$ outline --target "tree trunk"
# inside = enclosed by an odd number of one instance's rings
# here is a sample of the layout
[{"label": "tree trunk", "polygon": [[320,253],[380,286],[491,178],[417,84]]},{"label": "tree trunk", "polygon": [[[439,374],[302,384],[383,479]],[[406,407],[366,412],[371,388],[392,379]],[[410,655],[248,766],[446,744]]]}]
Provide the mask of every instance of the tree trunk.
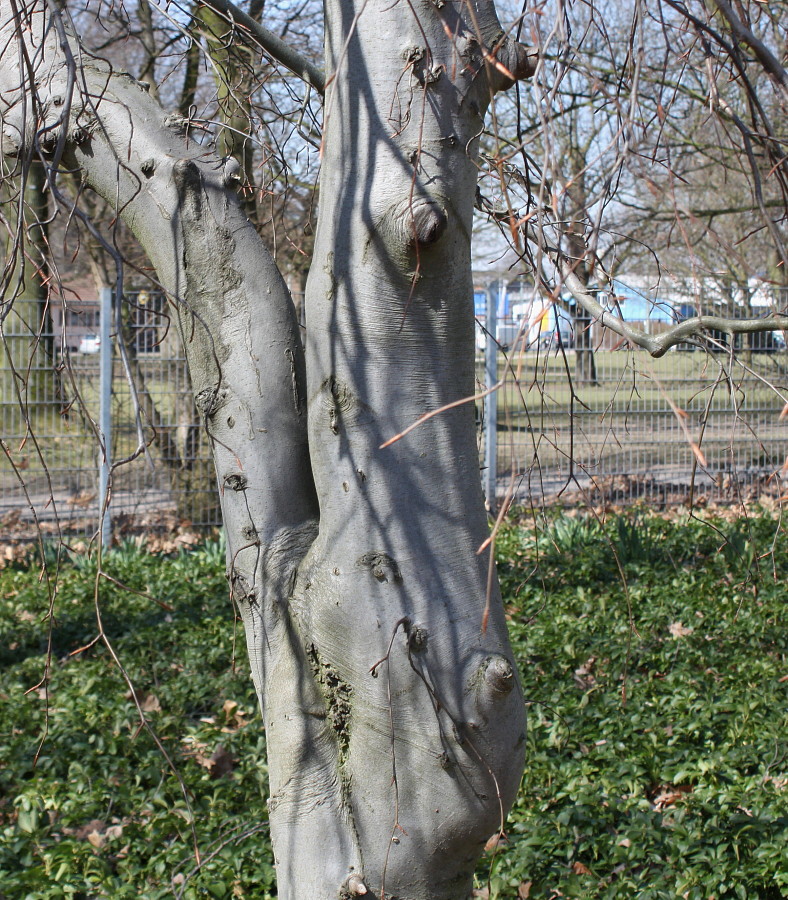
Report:
[{"label": "tree trunk", "polygon": [[597,385],[597,374],[595,354],[593,343],[592,319],[577,303],[571,303],[570,307],[575,353],[575,378],[578,384]]},{"label": "tree trunk", "polygon": [[[594,267],[594,259],[586,243],[585,223],[588,218],[588,194],[586,182],[587,161],[586,154],[579,145],[577,134],[578,118],[574,114],[571,118],[569,145],[564,148],[564,157],[568,165],[568,183],[566,188],[567,216],[569,221],[565,230],[565,239],[574,272],[587,290],[588,289]],[[592,319],[577,302],[571,301],[569,305],[575,354],[575,380],[579,385],[597,385],[597,372],[593,338]]]},{"label": "tree trunk", "polygon": [[[472,873],[485,839],[500,826],[518,785],[524,755],[524,717],[495,578],[489,582],[491,613],[484,629],[483,616],[488,590],[488,551],[476,554],[488,534],[480,479],[472,402],[440,414],[388,448],[380,446],[422,415],[474,393],[474,331],[470,247],[476,144],[489,94],[501,83],[495,69],[485,70],[474,33],[449,5],[418,4],[418,19],[407,5],[345,1],[327,5],[326,58],[331,87],[326,94],[320,212],[306,300],[310,452],[320,506],[319,533],[299,571],[293,602],[294,617],[326,699],[346,829],[333,853],[338,879],[353,869],[376,896],[386,892],[401,898],[460,898],[469,895]],[[296,897],[327,896],[317,862],[329,848],[303,840],[309,813],[287,789],[273,796],[292,807],[285,824],[271,817],[278,863],[292,868],[294,885],[312,870],[316,881],[297,887]],[[477,7],[482,40],[492,47],[502,35],[491,6]],[[507,44],[504,64],[524,75],[526,62]]]},{"label": "tree trunk", "polygon": [[218,106],[223,126],[219,133],[217,150],[222,157],[232,157],[238,164],[237,179],[243,193],[244,210],[251,221],[257,223],[257,203],[255,179],[254,144],[250,134],[252,127],[252,112],[250,96],[254,88],[254,70],[248,49],[242,54],[250,58],[239,60],[239,47],[233,47],[233,30],[226,20],[208,7],[203,5],[197,9],[197,16],[202,24],[207,46],[207,51],[213,64]]},{"label": "tree trunk", "polygon": [[[327,59],[331,83],[326,99],[320,214],[307,298],[308,380],[290,299],[282,280],[248,220],[222,162],[188,139],[181,120],[166,115],[135,81],[88,60],[77,84],[90,90],[90,105],[75,97],[68,125],[67,163],[81,168],[89,185],[116,205],[145,248],[178,314],[197,402],[212,442],[228,544],[228,578],[245,626],[252,673],[263,708],[269,756],[271,830],[282,899],[321,900],[356,894],[412,900],[460,900],[469,896],[474,868],[486,838],[501,827],[519,782],[525,753],[525,716],[489,551],[478,552],[487,535],[471,402],[440,414],[388,448],[380,445],[425,413],[474,393],[470,239],[477,139],[491,94],[531,69],[525,49],[505,39],[491,5],[480,2],[472,14],[463,6],[342,0],[327,5]],[[4,146],[24,144],[23,108],[31,113],[13,53],[0,66]],[[43,52],[47,76],[38,87],[43,110],[61,109],[67,64],[50,36]],[[28,45],[44,33],[39,21],[23,33]]]}]

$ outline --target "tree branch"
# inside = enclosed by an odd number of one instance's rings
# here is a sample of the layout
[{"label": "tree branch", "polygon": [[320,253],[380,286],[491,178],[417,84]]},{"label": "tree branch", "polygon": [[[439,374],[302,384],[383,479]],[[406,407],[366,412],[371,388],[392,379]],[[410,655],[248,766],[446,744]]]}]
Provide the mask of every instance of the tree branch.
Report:
[{"label": "tree branch", "polygon": [[[125,74],[115,74],[104,61],[83,59],[75,79],[69,64],[81,55],[79,46],[62,26],[56,33],[49,25],[59,23],[59,12],[33,11],[29,30],[10,18],[0,24],[0,121],[3,151],[22,154],[39,138],[31,126],[33,109],[69,110],[53,122],[45,118],[38,131],[56,134],[69,170],[81,172],[85,181],[129,225],[150,259],[178,317],[198,405],[210,438],[222,491],[222,508],[233,560],[232,573],[257,586],[257,608],[277,608],[308,540],[317,514],[303,410],[304,376],[300,338],[289,291],[254,228],[243,213],[232,176],[224,162],[190,139],[179,116],[169,116],[140,84]],[[303,535],[289,553],[272,551],[284,530]],[[21,70],[17,55],[22,48],[36,64],[32,72]],[[47,154],[53,186],[60,153]],[[242,438],[245,432],[255,435],[254,441]],[[262,459],[259,445],[267,445]]]},{"label": "tree branch", "polygon": [[560,251],[548,244],[540,228],[533,226],[528,228],[528,236],[535,242],[557,270],[563,284],[578,304],[598,322],[638,346],[646,350],[655,358],[663,356],[669,349],[677,344],[702,335],[704,330],[716,330],[729,335],[777,330],[788,330],[788,316],[775,315],[762,319],[736,319],[725,317],[703,315],[689,318],[671,327],[659,335],[652,335],[633,327],[601,305],[594,295],[590,293]]},{"label": "tree branch", "polygon": [[769,49],[737,16],[727,0],[712,0],[729,24],[732,33],[736,39],[750,47],[763,68],[774,80],[778,84],[785,100],[788,100],[788,73]]},{"label": "tree branch", "polygon": [[265,52],[318,91],[322,97],[325,90],[325,77],[322,71],[276,35],[228,0],[203,0],[204,4],[225,17],[250,35]]},{"label": "tree branch", "polygon": [[[320,852],[346,875],[346,864],[359,865],[352,830],[347,827],[347,800],[337,772],[339,750],[315,672],[289,605],[298,568],[316,535],[318,511],[307,438],[306,391],[303,350],[289,292],[269,253],[243,211],[235,189],[235,170],[189,136],[186,121],[166,113],[135,78],[114,72],[105,61],[90,59],[60,22],[60,11],[34,4],[28,24],[10,16],[0,21],[0,149],[11,156],[28,152],[45,130],[59,130],[57,153],[49,151],[49,167],[59,164],[61,147],[67,168],[74,171],[124,219],[144,247],[177,314],[199,411],[212,446],[228,547],[228,574],[231,596],[244,621],[251,670],[267,726],[272,832],[287,832],[293,816],[300,817],[299,841]],[[36,122],[33,110],[58,111]],[[34,61],[29,67],[20,66],[20,55]],[[306,797],[307,816],[298,810]]]}]

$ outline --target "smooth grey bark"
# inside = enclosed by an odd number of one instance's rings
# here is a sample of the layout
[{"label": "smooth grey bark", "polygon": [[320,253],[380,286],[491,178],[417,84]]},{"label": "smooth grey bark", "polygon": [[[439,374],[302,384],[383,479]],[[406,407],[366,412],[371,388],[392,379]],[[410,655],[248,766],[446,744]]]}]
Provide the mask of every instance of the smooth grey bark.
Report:
[{"label": "smooth grey bark", "polygon": [[[523,765],[525,721],[496,581],[488,578],[488,551],[476,554],[488,534],[479,471],[472,402],[442,413],[384,450],[381,445],[423,414],[475,393],[470,234],[476,180],[475,155],[484,112],[495,89],[512,82],[483,56],[504,38],[491,4],[391,4],[334,0],[327,5],[325,126],[318,228],[306,299],[310,452],[320,506],[319,533],[299,571],[292,607],[300,632],[307,636],[317,674],[324,673],[353,856],[345,858],[373,893],[416,899],[466,897],[484,840],[500,827],[516,791]],[[503,40],[497,58],[517,78],[530,72],[525,49]],[[293,823],[304,822],[295,796],[284,797],[293,807]],[[482,620],[489,589],[491,613],[484,629]]]},{"label": "smooth grey bark", "polygon": [[178,313],[197,403],[212,441],[228,545],[228,578],[246,630],[252,672],[263,708],[269,754],[270,818],[281,898],[300,900],[365,894],[415,900],[467,898],[484,840],[501,827],[522,771],[525,740],[524,709],[488,550],[477,553],[487,534],[471,403],[447,411],[384,450],[380,445],[422,414],[473,393],[473,319],[470,248],[476,143],[493,92],[531,71],[525,49],[505,39],[491,5],[331,1],[327,7],[327,90],[319,223],[307,298],[308,380],[287,289],[235,196],[235,170],[187,138],[182,119],[165,114],[139,83],[83,55],[78,78],[69,79],[76,43],[57,40],[48,17],[17,23],[2,9],[2,47],[24,48],[28,59],[9,51],[0,60],[3,153],[21,153],[43,124],[66,137],[49,146],[97,192],[112,202],[142,243]]},{"label": "smooth grey bark", "polygon": [[[294,572],[315,531],[316,507],[307,451],[302,351],[290,299],[281,277],[242,210],[223,162],[187,139],[181,118],[166,114],[130,76],[111,74],[103,64],[84,58],[68,115],[65,165],[79,167],[87,183],[116,206],[145,248],[178,313],[197,403],[211,439],[228,542],[228,573],[234,598],[244,618],[252,672],[267,717],[318,700],[316,689],[293,643],[285,607]],[[67,103],[69,60],[41,15],[20,23],[6,17],[4,8],[2,46],[23,47],[39,79],[35,97],[40,116],[34,116],[33,95],[16,53],[4,53],[0,67],[0,87],[3,91],[2,136],[4,154],[20,154],[41,125],[56,125]],[[285,736],[282,753],[277,753],[276,740],[271,741],[271,781],[299,781],[320,764],[322,721],[301,716]]]}]

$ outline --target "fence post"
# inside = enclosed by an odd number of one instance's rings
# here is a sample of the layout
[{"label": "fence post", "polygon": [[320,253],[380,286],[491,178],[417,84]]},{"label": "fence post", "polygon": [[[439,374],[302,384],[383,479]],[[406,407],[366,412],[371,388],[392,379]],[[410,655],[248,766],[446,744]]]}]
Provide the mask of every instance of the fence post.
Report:
[{"label": "fence post", "polygon": [[111,417],[111,398],[113,367],[112,362],[112,345],[110,336],[113,313],[113,291],[109,288],[102,288],[101,293],[100,326],[100,341],[99,345],[100,357],[100,394],[99,427],[101,442],[99,462],[99,510],[102,548],[107,549],[111,546],[112,535],[110,510],[107,504],[112,450]]},{"label": "fence post", "polygon": [[[495,515],[497,505],[496,498],[497,474],[497,409],[498,391],[486,395],[484,404],[485,420],[485,474],[484,481],[488,510]],[[488,390],[498,382],[497,312],[498,299],[492,285],[487,290],[485,326],[487,332],[485,350],[485,389]],[[505,289],[501,280],[499,290]]]}]

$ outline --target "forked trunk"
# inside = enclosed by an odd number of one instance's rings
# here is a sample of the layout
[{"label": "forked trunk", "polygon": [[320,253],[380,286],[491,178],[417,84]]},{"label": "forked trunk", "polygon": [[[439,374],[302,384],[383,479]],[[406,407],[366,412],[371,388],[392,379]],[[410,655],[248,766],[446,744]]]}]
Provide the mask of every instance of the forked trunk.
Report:
[{"label": "forked trunk", "polygon": [[504,38],[491,4],[348,2],[327,7],[327,90],[318,234],[307,295],[308,379],[288,292],[235,195],[234,171],[187,139],[181,119],[167,115],[138,84],[87,60],[69,107],[68,55],[36,16],[21,31],[6,19],[2,45],[21,38],[41,74],[34,108],[15,53],[2,55],[3,151],[25,154],[36,126],[54,126],[67,109],[65,159],[122,214],[144,246],[178,314],[197,402],[212,442],[228,542],[228,577],[246,628],[252,672],[264,710],[269,755],[270,815],[280,898],[322,900],[356,894],[412,900],[465,899],[484,840],[501,827],[520,780],[525,746],[524,710],[488,549],[479,552],[488,533],[479,476],[472,402],[451,407],[385,448],[383,444],[423,415],[472,395],[474,359],[470,240],[477,140],[491,94],[530,71],[525,49]]}]

